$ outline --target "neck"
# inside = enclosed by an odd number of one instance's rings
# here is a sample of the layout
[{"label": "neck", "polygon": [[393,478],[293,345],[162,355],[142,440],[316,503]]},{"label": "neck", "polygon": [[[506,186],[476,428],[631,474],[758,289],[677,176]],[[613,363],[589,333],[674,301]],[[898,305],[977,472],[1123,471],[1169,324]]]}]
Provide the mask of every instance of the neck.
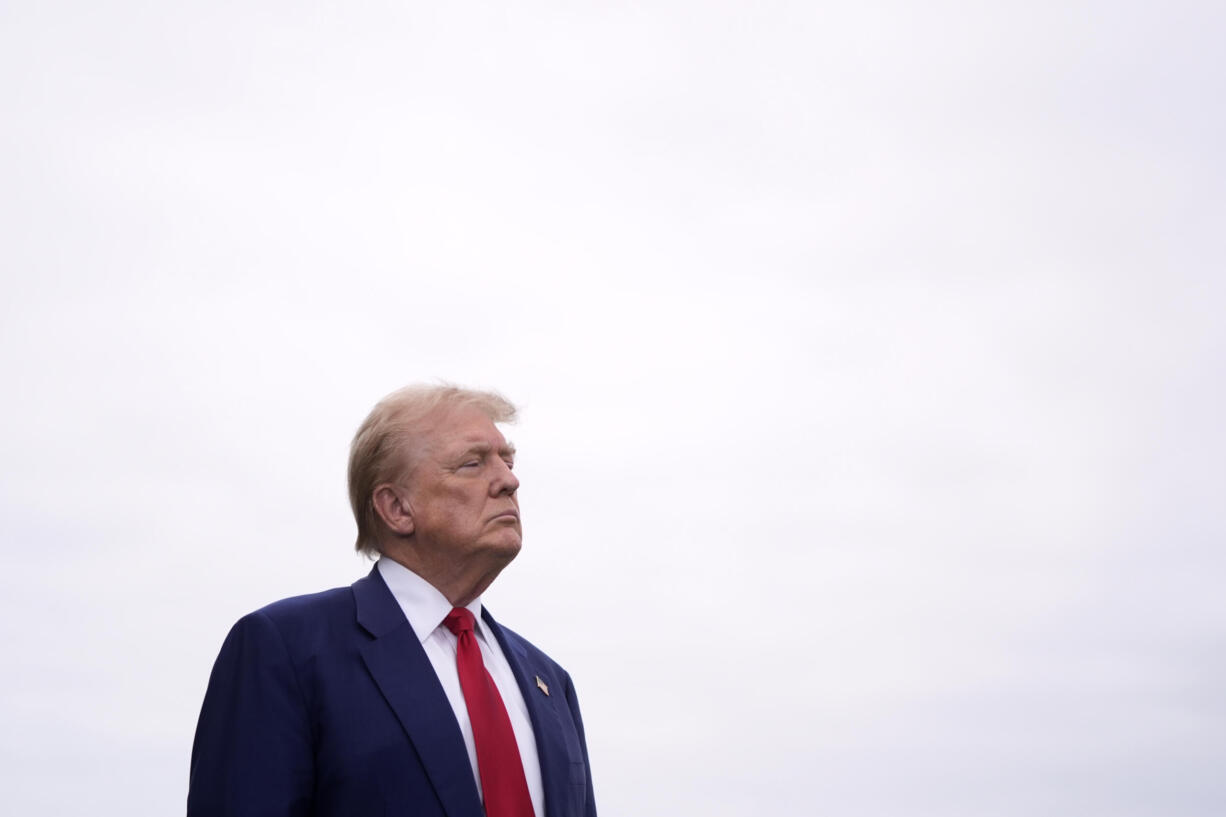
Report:
[{"label": "neck", "polygon": [[502,570],[503,565],[483,571],[471,569],[465,571],[464,566],[452,563],[438,564],[424,560],[410,547],[385,547],[382,552],[384,556],[395,561],[427,581],[441,593],[453,607],[465,607],[479,597],[493,582]]}]

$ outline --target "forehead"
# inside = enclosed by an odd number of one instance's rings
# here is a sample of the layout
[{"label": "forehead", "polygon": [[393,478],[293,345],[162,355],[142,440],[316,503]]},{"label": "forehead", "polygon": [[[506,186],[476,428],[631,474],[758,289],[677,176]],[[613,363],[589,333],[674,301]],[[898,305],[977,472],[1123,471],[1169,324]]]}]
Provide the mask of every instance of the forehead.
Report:
[{"label": "forehead", "polygon": [[513,451],[514,447],[503,435],[491,419],[482,410],[469,406],[442,411],[431,423],[428,435],[434,445],[449,450],[464,449],[478,447]]}]

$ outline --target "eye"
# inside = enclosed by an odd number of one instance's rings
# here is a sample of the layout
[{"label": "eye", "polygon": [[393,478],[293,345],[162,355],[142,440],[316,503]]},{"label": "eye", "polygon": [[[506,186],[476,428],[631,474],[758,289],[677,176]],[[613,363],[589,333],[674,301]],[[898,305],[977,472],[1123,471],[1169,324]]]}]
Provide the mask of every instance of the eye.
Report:
[{"label": "eye", "polygon": [[463,468],[477,467],[481,464],[479,460],[473,459],[464,462],[460,467]]}]

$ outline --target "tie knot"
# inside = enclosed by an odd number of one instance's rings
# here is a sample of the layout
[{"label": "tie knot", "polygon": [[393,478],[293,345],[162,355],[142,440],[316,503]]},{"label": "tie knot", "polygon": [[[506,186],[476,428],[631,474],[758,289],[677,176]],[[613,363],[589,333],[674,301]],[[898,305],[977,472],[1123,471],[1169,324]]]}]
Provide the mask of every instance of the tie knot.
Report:
[{"label": "tie knot", "polygon": [[443,622],[451,632],[458,637],[464,632],[472,632],[474,627],[474,616],[467,608],[454,608],[446,617]]}]

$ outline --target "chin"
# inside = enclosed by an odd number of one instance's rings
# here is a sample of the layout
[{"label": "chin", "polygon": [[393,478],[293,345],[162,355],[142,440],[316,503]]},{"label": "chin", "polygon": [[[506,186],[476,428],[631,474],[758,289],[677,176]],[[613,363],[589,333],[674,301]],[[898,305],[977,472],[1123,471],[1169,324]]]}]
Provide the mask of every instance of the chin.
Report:
[{"label": "chin", "polygon": [[491,545],[491,552],[496,553],[508,562],[515,558],[522,548],[522,539],[517,536],[513,538],[509,537],[504,540]]}]

